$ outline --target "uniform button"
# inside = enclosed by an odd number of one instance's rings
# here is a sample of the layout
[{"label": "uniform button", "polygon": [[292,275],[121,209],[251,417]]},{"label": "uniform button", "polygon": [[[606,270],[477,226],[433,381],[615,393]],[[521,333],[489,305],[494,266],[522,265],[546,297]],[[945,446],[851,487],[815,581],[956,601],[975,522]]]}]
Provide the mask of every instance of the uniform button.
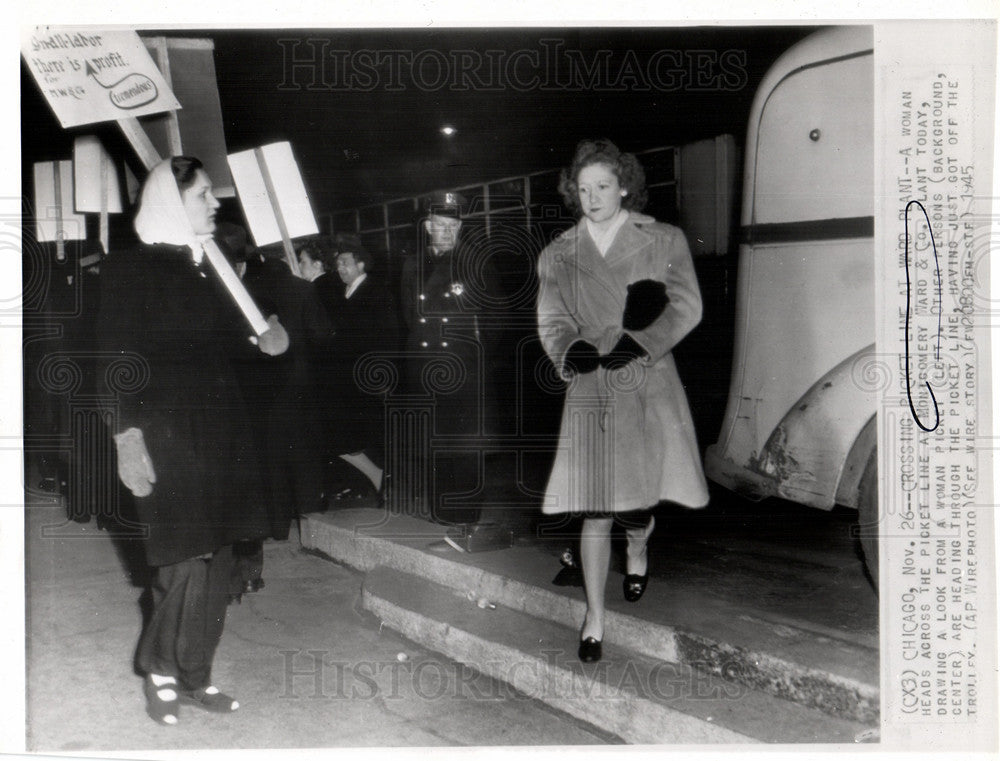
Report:
[{"label": "uniform button", "polygon": [[423,324],[424,323],[426,323],[426,318],[423,318],[423,317],[419,319],[419,322]]},{"label": "uniform button", "polygon": [[442,347],[446,347],[448,346],[448,342],[444,341],[441,344]]},{"label": "uniform button", "polygon": [[448,317],[443,317],[441,321],[447,323],[448,321]]},{"label": "uniform button", "polygon": [[451,295],[450,292],[446,292],[444,295],[445,298],[450,298]]},{"label": "uniform button", "polygon": [[422,343],[421,341],[421,346],[425,348],[428,346],[428,342],[424,341]]},{"label": "uniform button", "polygon": [[420,294],[419,297],[420,300],[425,300],[425,296],[424,294]]}]

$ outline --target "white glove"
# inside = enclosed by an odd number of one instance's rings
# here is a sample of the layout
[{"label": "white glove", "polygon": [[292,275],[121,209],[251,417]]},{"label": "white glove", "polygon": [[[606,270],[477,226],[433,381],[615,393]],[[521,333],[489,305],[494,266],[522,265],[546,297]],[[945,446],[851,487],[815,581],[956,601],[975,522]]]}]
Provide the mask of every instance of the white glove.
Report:
[{"label": "white glove", "polygon": [[144,497],[152,493],[153,485],[156,481],[156,477],[151,458],[145,445],[142,430],[133,427],[113,437],[117,447],[118,473],[123,484],[137,497]]},{"label": "white glove", "polygon": [[258,347],[262,352],[271,356],[279,355],[285,352],[289,346],[289,338],[287,333],[279,321],[277,315],[272,315],[266,320],[269,328],[258,337]]}]

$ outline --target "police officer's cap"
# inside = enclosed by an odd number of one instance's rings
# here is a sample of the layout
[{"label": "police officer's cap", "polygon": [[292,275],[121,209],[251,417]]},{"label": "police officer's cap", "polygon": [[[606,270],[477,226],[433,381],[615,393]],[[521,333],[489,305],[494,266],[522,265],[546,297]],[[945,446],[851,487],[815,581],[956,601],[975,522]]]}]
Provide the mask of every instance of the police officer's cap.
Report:
[{"label": "police officer's cap", "polygon": [[420,207],[424,216],[434,215],[450,217],[461,219],[466,213],[468,208],[466,199],[460,194],[453,191],[437,191],[425,197]]}]

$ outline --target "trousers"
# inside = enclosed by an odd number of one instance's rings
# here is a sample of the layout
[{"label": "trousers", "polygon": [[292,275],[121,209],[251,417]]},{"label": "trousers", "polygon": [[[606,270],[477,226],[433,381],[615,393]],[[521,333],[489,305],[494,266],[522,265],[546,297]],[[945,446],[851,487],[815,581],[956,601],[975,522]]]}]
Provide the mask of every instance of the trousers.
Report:
[{"label": "trousers", "polygon": [[199,689],[210,685],[213,658],[223,632],[233,569],[232,545],[223,547],[207,558],[197,557],[157,568],[151,586],[153,610],[140,639],[136,659],[139,667],[143,672],[175,677],[180,687],[187,690]]}]

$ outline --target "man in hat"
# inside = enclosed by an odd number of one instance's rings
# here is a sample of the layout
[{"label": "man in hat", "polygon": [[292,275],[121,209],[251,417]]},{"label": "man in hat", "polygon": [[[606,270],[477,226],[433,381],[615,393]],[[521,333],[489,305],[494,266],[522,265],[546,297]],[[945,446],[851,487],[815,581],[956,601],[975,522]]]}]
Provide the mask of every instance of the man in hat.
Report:
[{"label": "man in hat", "polygon": [[[469,227],[467,199],[456,192],[436,192],[425,198],[419,223],[422,243],[416,255],[403,260],[400,305],[404,334],[406,389],[416,404],[430,408],[431,422],[425,439],[414,444],[420,452],[400,453],[425,480],[417,476],[417,484],[396,484],[403,493],[394,497],[401,508],[415,510],[419,516],[440,522],[474,523],[483,505],[490,503],[490,448],[500,429],[501,407],[496,388],[499,336],[503,321],[503,302],[500,284],[484,235]],[[459,495],[468,495],[456,508]]]}]

